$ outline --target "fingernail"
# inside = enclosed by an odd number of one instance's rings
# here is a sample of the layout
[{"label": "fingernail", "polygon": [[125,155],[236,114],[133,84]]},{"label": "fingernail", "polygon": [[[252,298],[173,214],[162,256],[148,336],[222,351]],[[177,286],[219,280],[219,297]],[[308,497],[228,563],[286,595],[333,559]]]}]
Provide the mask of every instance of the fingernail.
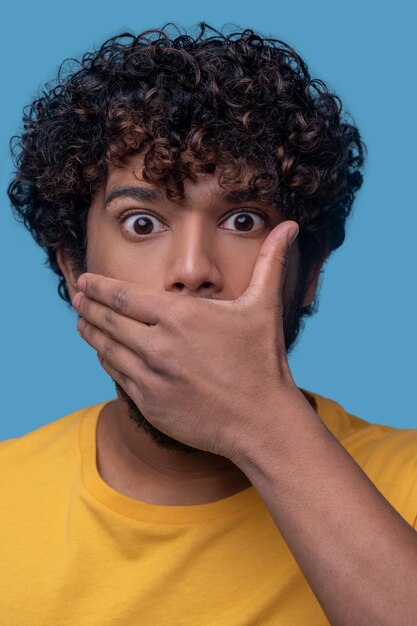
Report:
[{"label": "fingernail", "polygon": [[82,291],[84,291],[86,287],[86,278],[84,274],[83,274],[78,278],[77,283],[78,288]]},{"label": "fingernail", "polygon": [[81,298],[81,293],[77,292],[72,301],[72,304],[75,309],[78,309],[80,304]]}]

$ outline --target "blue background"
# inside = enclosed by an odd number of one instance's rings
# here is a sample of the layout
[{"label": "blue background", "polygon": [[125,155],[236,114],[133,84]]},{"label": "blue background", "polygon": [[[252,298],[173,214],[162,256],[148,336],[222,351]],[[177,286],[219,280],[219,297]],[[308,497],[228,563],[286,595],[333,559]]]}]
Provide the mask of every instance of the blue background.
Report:
[{"label": "blue background", "polygon": [[13,221],[5,191],[12,172],[7,140],[20,129],[22,107],[32,100],[41,84],[54,77],[58,66],[65,57],[75,57],[123,30],[139,31],[172,21],[189,28],[204,19],[217,28],[231,22],[281,39],[294,46],[306,60],[313,76],[322,78],[336,91],[355,120],[369,149],[364,185],[358,196],[345,243],[328,261],[322,282],[319,313],[308,321],[290,361],[296,384],[335,399],[351,412],[373,422],[417,428],[417,412],[415,407],[417,338],[415,319],[417,299],[415,275],[417,264],[415,193],[416,167],[417,113],[415,17],[411,1],[375,3],[352,0],[348,3],[301,0],[290,2],[260,0],[244,6],[241,1],[200,3],[170,2],[161,0],[152,3],[73,0],[69,2],[14,3],[5,10],[1,26],[2,92],[1,136],[1,343],[1,408],[0,439],[17,436],[79,408],[114,397],[114,386],[99,364],[94,351],[81,340],[76,331],[76,316],[56,294],[57,277],[43,266],[45,255],[33,242],[23,226]]}]

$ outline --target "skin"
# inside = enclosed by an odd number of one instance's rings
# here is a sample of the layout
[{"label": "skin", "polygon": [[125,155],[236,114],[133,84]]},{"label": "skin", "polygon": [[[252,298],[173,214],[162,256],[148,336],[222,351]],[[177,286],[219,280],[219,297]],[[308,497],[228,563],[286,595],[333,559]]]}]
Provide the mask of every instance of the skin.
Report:
[{"label": "skin", "polygon": [[[292,379],[285,348],[285,308],[296,292],[297,247],[292,245],[295,224],[284,219],[265,236],[260,236],[258,254],[253,251],[253,266],[239,283],[242,293],[229,301],[239,264],[227,252],[232,246],[236,254],[252,247],[223,233],[213,221],[214,207],[211,182],[206,179],[188,189],[185,211],[168,232],[165,249],[160,236],[162,273],[165,289],[148,288],[138,283],[135,264],[133,282],[91,273],[82,274],[73,286],[81,291],[72,300],[82,317],[77,326],[82,337],[97,351],[104,369],[116,380],[156,428],[167,436],[210,454],[187,457],[187,467],[178,463],[185,453],[171,450],[161,469],[147,456],[143,466],[152,468],[153,485],[158,486],[158,480],[180,476],[179,483],[191,485],[186,473],[207,470],[207,480],[200,483],[208,496],[210,484],[221,498],[223,479],[231,469],[236,481],[232,489],[233,494],[246,486],[238,481],[242,475],[256,488],[331,624],[351,626],[407,626],[417,623],[417,597],[415,591],[417,543],[415,532],[383,496],[320,419]],[[136,439],[130,450],[137,459],[151,449],[149,441]],[[219,296],[212,301],[200,297],[205,287]],[[306,302],[315,290],[314,275],[306,291]],[[193,298],[182,298],[184,286]],[[123,414],[115,414],[121,423]],[[120,252],[117,245],[110,250]],[[106,240],[116,244],[116,238]]]},{"label": "skin", "polygon": [[[120,196],[104,207],[106,198],[113,192],[122,188],[152,188],[141,178],[142,158],[138,155],[126,159],[123,168],[110,168],[106,180],[95,197],[89,211],[87,230],[88,239],[87,258],[88,271],[163,292],[198,298],[221,300],[234,300],[243,294],[249,284],[261,246],[272,229],[285,219],[277,208],[252,201],[238,204],[219,201],[218,194],[224,191],[219,185],[217,176],[203,175],[195,182],[185,181],[185,200],[178,205],[165,198],[151,202]],[[214,501],[234,494],[250,486],[250,479],[228,458],[187,445],[165,434],[150,424],[143,413],[131,399],[128,406],[122,396],[123,391],[119,386],[117,399],[106,405],[99,418],[97,432],[97,458],[100,475],[111,487],[132,498],[156,504],[199,504]],[[296,240],[290,254],[283,290],[284,309],[290,310],[297,289],[299,262],[299,248]],[[61,250],[58,259],[72,299],[77,291],[77,275],[72,269],[70,261]],[[314,300],[323,259],[311,272],[300,306],[306,306]],[[141,223],[141,232],[152,234],[135,236],[134,226],[135,216],[131,214],[123,225],[118,218],[133,211],[147,212],[147,220]],[[248,231],[241,231],[236,223],[236,211],[244,209]],[[263,210],[270,220],[267,225],[252,209]],[[157,443],[157,434],[162,435],[162,445]]]}]

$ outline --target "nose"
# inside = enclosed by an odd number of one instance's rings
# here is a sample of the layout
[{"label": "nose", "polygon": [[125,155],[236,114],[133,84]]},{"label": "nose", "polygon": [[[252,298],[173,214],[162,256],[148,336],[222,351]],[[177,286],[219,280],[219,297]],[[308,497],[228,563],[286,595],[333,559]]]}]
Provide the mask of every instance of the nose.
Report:
[{"label": "nose", "polygon": [[191,215],[189,220],[185,220],[180,231],[173,234],[168,257],[168,267],[165,288],[168,291],[199,297],[213,297],[223,289],[222,276],[216,261],[218,261],[216,254],[216,243],[208,231],[208,226],[204,227],[203,221]]}]

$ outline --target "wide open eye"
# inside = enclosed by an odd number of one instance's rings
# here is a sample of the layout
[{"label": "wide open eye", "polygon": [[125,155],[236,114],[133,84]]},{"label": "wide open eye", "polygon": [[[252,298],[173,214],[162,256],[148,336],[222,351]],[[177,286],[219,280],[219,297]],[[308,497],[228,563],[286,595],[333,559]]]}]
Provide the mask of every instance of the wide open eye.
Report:
[{"label": "wide open eye", "polygon": [[[164,230],[163,225],[158,217],[150,213],[140,213],[136,211],[122,216],[119,221],[121,222],[125,231],[132,237],[144,237]],[[242,210],[229,215],[222,223],[222,228],[226,230],[234,230],[241,233],[250,232],[262,232],[265,227],[268,223],[268,217],[263,213],[252,210]]]},{"label": "wide open eye", "polygon": [[248,210],[235,213],[231,215],[226,219],[224,223],[228,222],[232,224],[239,232],[251,232],[255,230],[262,230],[265,226],[267,222],[267,218],[263,214],[253,211],[246,211]]},{"label": "wide open eye", "polygon": [[125,230],[130,234],[134,236],[145,236],[157,232],[161,231],[155,230],[157,223],[161,224],[160,220],[155,215],[144,213],[135,213],[124,217],[121,221]]}]

